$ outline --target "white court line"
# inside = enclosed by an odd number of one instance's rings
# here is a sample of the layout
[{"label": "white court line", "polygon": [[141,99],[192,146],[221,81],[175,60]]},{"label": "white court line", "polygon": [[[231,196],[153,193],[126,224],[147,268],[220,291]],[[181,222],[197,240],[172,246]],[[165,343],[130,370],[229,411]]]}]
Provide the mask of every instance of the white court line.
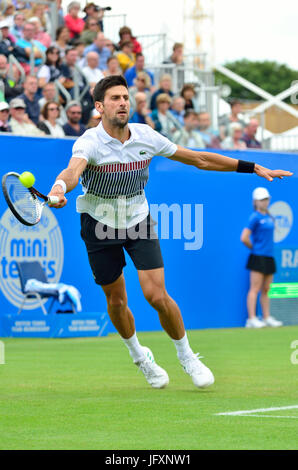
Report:
[{"label": "white court line", "polygon": [[217,413],[214,415],[219,416],[232,416],[251,415],[257,413],[275,411],[285,410],[294,409],[298,409],[298,405],[291,405],[293,406],[277,407],[267,408],[263,408],[251,410],[246,410],[230,412]]},{"label": "white court line", "polygon": [[251,414],[246,414],[248,415],[243,415],[241,416],[252,417],[256,417],[260,418],[258,417],[271,418],[283,418],[298,419],[298,416],[282,416],[272,415],[274,416],[267,415]]}]

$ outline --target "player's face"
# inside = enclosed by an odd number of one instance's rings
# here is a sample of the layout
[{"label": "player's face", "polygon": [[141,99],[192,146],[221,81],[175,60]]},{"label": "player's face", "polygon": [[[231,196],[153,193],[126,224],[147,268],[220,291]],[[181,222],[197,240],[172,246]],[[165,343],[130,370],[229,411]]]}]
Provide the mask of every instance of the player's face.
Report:
[{"label": "player's face", "polygon": [[123,128],[127,125],[129,118],[129,112],[130,108],[129,101],[129,96],[127,88],[121,85],[110,88],[106,91],[103,103],[99,102],[96,102],[97,106],[96,109],[101,113],[103,118],[107,120],[112,126],[117,127]]}]

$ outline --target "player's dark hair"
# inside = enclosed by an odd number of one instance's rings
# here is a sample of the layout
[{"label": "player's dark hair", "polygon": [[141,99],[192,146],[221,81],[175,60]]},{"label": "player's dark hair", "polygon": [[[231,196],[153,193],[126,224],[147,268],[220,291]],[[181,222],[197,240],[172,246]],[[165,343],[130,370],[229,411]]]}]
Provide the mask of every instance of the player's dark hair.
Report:
[{"label": "player's dark hair", "polygon": [[96,85],[93,92],[93,98],[94,102],[98,101],[103,102],[104,100],[105,94],[107,90],[113,87],[118,86],[123,86],[128,89],[128,87],[127,83],[125,79],[122,75],[113,75],[106,77],[99,81]]}]

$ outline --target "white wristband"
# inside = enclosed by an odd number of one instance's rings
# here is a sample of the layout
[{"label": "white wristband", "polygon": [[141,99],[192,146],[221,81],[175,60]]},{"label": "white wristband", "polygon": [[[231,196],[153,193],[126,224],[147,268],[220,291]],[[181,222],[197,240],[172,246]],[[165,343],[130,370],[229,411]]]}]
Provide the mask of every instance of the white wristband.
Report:
[{"label": "white wristband", "polygon": [[62,187],[64,194],[66,193],[67,189],[66,183],[62,180],[56,180],[53,186],[53,187],[57,185],[60,185]]}]

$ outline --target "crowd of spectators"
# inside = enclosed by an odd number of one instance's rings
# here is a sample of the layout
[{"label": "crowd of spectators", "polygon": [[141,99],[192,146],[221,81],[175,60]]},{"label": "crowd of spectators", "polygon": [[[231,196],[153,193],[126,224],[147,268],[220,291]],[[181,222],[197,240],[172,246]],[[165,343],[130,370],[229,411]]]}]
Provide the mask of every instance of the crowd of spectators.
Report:
[{"label": "crowd of spectators", "polygon": [[[67,136],[79,136],[89,127],[97,125],[99,120],[92,101],[92,91],[96,83],[106,76],[122,74],[128,83],[131,109],[130,122],[147,124],[176,143],[187,147],[236,149],[257,148],[261,146],[256,137],[258,121],[245,122],[241,114],[241,104],[237,100],[231,104],[231,114],[220,121],[219,131],[212,129],[209,113],[198,106],[197,89],[193,83],[184,83],[179,93],[174,94],[171,73],[162,73],[158,81],[146,64],[141,44],[127,25],[119,29],[119,41],[115,44],[104,34],[104,10],[91,2],[82,10],[79,2],[73,1],[68,5],[66,15],[61,9],[61,0],[55,0],[58,8],[58,26],[55,39],[51,37],[51,17],[47,5],[12,0],[1,13],[0,20],[0,131],[23,135],[49,135],[57,138]],[[177,43],[173,45],[172,53],[162,64],[184,65],[183,44]]]}]

